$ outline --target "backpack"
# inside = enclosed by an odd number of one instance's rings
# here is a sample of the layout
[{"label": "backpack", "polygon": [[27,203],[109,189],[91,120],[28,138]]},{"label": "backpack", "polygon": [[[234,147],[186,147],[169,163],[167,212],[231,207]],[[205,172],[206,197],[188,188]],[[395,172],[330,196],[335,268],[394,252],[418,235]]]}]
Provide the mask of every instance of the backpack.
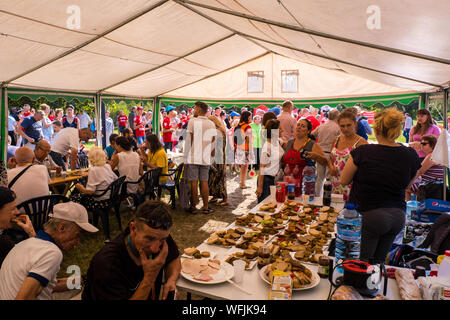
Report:
[{"label": "backpack", "polygon": [[368,138],[368,134],[367,136],[366,130],[364,126],[361,122],[364,118],[365,117],[361,117],[357,122],[357,135],[361,136],[362,137],[367,140]]}]

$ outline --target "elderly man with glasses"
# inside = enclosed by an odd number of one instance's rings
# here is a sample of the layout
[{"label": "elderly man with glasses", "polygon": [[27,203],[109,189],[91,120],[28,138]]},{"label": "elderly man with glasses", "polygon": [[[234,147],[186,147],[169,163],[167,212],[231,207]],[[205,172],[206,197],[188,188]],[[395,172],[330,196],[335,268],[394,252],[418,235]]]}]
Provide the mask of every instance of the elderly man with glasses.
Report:
[{"label": "elderly man with glasses", "polygon": [[136,215],[130,222],[126,230],[105,246],[92,258],[87,275],[87,281],[82,296],[82,300],[159,300],[161,286],[163,282],[163,272],[165,279],[161,299],[166,300],[170,292],[174,292],[176,288],[175,284],[181,272],[181,264],[177,245],[170,235],[172,224],[172,219],[168,205],[160,201],[153,201],[149,200],[140,205],[137,210]]}]

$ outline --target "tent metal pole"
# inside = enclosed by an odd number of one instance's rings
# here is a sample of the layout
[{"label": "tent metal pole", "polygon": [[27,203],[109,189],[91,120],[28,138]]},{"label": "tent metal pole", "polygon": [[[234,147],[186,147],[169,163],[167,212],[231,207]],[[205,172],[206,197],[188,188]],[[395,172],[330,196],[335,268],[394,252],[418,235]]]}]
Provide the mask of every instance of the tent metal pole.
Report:
[{"label": "tent metal pole", "polygon": [[5,83],[1,83],[0,88],[1,93],[0,104],[1,108],[0,119],[0,136],[1,148],[0,161],[4,161],[5,166],[7,158],[8,132],[8,97],[7,88]]},{"label": "tent metal pole", "polygon": [[[443,93],[443,123],[444,129],[442,130],[448,130],[448,96],[449,92],[446,88]],[[448,169],[444,167],[443,180],[443,200],[447,202],[447,181]]]},{"label": "tent metal pole", "polygon": [[335,58],[312,52],[311,52],[294,47],[278,43],[257,37],[243,33],[232,28],[214,19],[194,8],[178,0],[174,0],[174,1],[190,10],[207,19],[233,32],[238,35],[243,37],[248,40],[255,40],[260,41],[288,49],[319,57],[324,59],[329,60],[359,68],[391,76],[411,81],[416,82],[443,89],[441,85],[431,83],[416,79],[414,79],[399,75],[390,73],[383,71],[363,66],[342,60]]},{"label": "tent metal pole", "polygon": [[95,109],[96,119],[95,123],[96,129],[96,146],[98,147],[102,147],[102,134],[100,129],[101,127],[101,104],[100,93],[97,93],[95,99]]},{"label": "tent metal pole", "polygon": [[22,77],[43,67],[64,57],[82,48],[99,39],[127,24],[146,14],[156,8],[164,4],[170,0],[161,0],[148,8],[129,18],[115,26],[102,33],[83,43],[45,62],[22,73],[6,81],[7,84],[12,82]]},{"label": "tent metal pole", "polygon": [[174,2],[187,4],[211,10],[238,17],[263,23],[311,35],[330,39],[353,44],[389,52],[408,56],[420,59],[422,59],[449,65],[450,64],[450,60],[421,54],[414,52],[382,46],[374,44],[351,39],[316,31],[271,20],[230,10],[219,8],[212,6],[187,0],[174,0]]},{"label": "tent metal pole", "polygon": [[172,63],[185,58],[188,56],[214,45],[220,42],[230,38],[235,35],[234,33],[215,41],[195,50],[188,53],[180,57],[178,57],[167,62],[163,64],[145,71],[141,72],[140,73],[130,77],[121,81],[108,86],[100,90],[102,92],[126,82],[134,79],[145,74],[159,69]]}]

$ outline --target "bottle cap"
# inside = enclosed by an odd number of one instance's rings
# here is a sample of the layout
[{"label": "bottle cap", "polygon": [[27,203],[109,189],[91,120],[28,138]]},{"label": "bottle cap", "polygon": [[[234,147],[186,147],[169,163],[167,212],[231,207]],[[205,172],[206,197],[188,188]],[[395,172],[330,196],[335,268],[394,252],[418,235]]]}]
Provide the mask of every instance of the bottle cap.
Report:
[{"label": "bottle cap", "polygon": [[450,257],[450,250],[446,250],[445,252],[445,256],[448,257]]},{"label": "bottle cap", "polygon": [[345,206],[346,209],[351,210],[356,210],[356,205],[352,203],[346,203]]}]

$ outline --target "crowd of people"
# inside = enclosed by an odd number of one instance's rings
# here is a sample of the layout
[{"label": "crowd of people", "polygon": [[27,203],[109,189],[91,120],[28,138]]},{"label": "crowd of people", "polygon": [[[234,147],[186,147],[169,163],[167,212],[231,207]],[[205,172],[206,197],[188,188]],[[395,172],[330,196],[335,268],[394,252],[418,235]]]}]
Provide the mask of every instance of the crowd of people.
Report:
[{"label": "crowd of people", "polygon": [[[70,250],[79,243],[82,232],[97,232],[96,228],[88,222],[88,212],[106,206],[110,195],[103,192],[120,176],[125,176],[127,181],[136,182],[147,169],[161,167],[160,185],[166,182],[170,163],[168,155],[173,152],[184,153],[183,175],[189,189],[189,205],[184,209],[191,214],[213,212],[212,203],[222,206],[230,205],[227,190],[227,175],[239,170],[239,185],[241,189],[249,188],[247,181],[252,174],[257,175],[255,192],[259,203],[269,196],[271,187],[288,174],[301,181],[303,169],[309,164],[316,167],[317,174],[315,196],[322,197],[325,179],[331,179],[332,193],[341,195],[345,201],[357,204],[363,218],[361,246],[361,259],[372,262],[383,261],[396,236],[405,225],[405,203],[421,184],[442,179],[444,167],[432,162],[430,155],[435,145],[439,129],[434,123],[428,110],[417,110],[417,122],[414,126],[403,113],[392,107],[376,113],[372,128],[358,106],[347,108],[341,112],[328,106],[297,108],[290,100],[270,109],[265,106],[247,107],[230,112],[219,106],[214,108],[198,100],[191,109],[178,111],[173,105],[162,108],[157,131],[152,112],[136,105],[127,116],[122,110],[114,121],[106,111],[107,147],[103,150],[96,146],[87,151],[81,143],[94,137],[96,123],[83,110],[75,115],[74,106],[53,110],[43,103],[36,112],[27,105],[21,110],[12,110],[9,119],[9,135],[7,180],[0,189],[0,299],[50,299],[54,293],[67,290],[64,280],[55,278],[62,259],[62,250]],[[91,261],[82,297],[86,300],[129,299],[156,299],[161,294],[164,299],[173,290],[181,268],[177,245],[170,235],[172,221],[169,206],[157,200],[141,203],[126,230],[101,249]],[[79,168],[79,157],[87,156],[90,166],[86,184],[78,183],[70,195],[70,202],[55,205],[51,219],[39,230],[34,230],[28,216],[21,220],[17,205],[27,200],[49,194],[50,170],[66,171]],[[7,231],[15,227],[23,230],[29,238],[16,244]],[[129,184],[127,190],[129,194],[137,193],[138,185]],[[401,134],[408,137],[406,145],[396,142]],[[163,270],[165,274],[165,283],[160,293]],[[19,260],[26,252],[34,252],[25,259]],[[373,132],[377,142],[367,139]],[[198,208],[199,193],[203,207]],[[119,133],[113,133],[116,124]]]}]

